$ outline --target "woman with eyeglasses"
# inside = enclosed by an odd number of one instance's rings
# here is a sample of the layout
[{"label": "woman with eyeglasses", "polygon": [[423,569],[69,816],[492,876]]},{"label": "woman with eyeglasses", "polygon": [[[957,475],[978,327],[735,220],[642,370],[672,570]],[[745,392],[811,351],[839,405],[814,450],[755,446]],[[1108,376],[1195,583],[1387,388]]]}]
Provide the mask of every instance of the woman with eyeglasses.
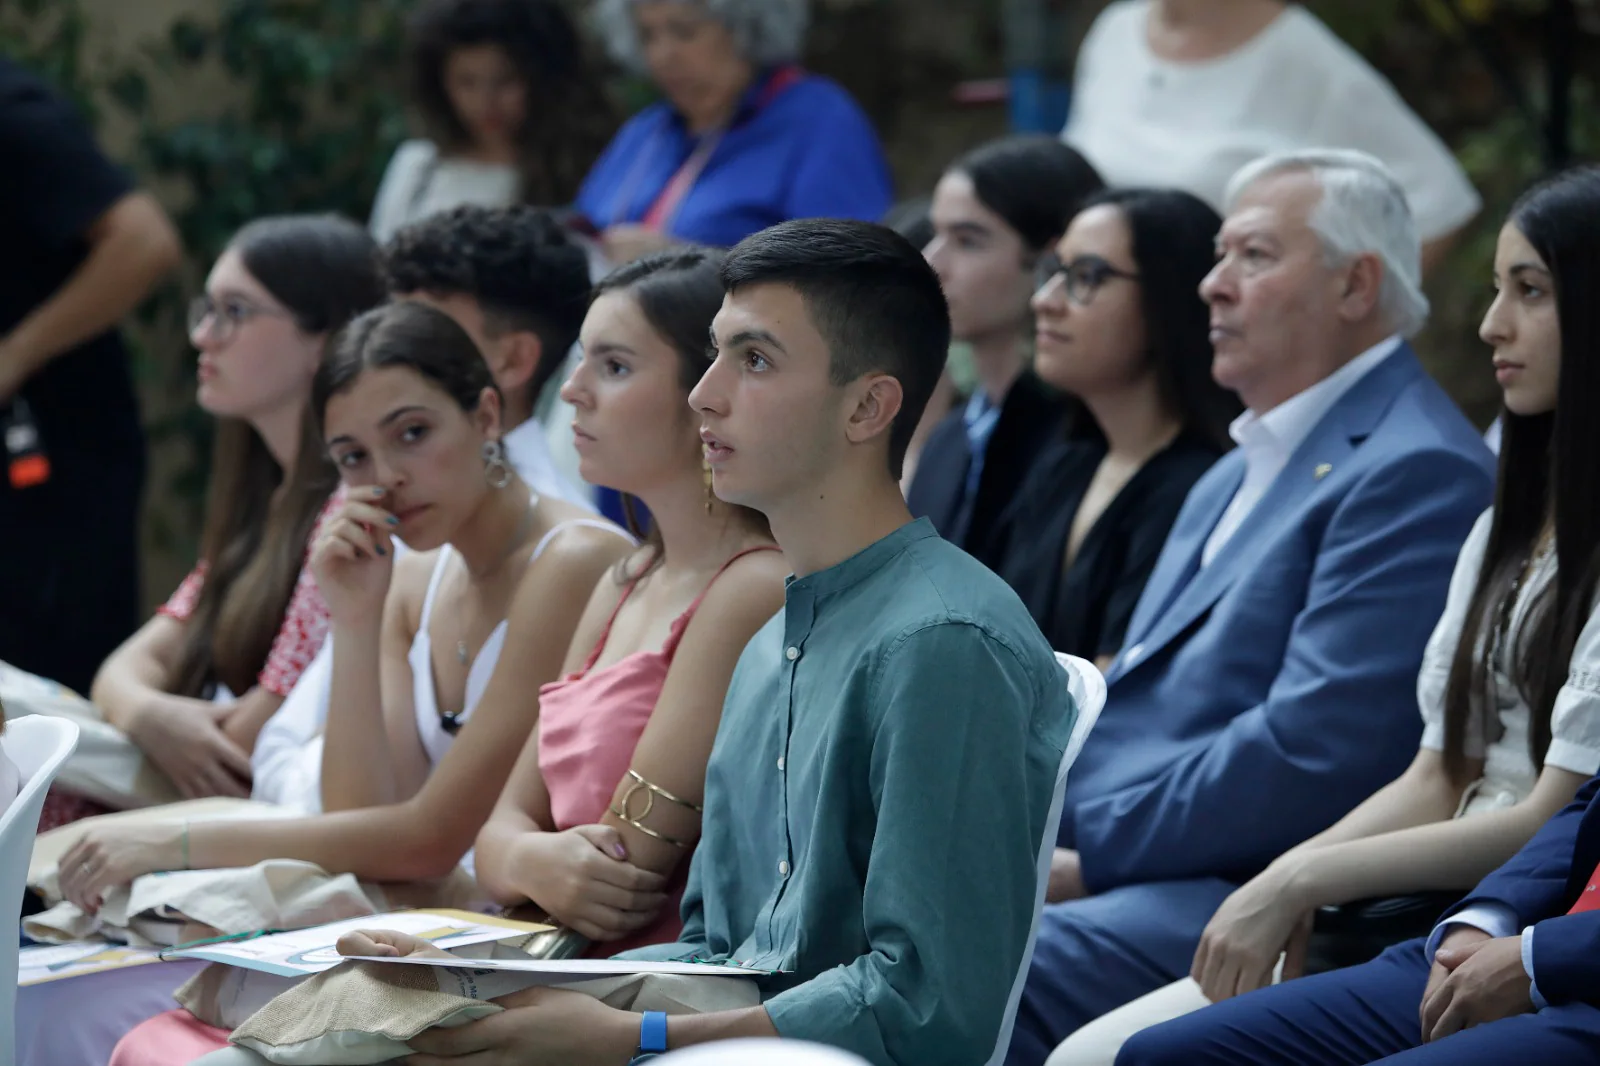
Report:
[{"label": "woman with eyeglasses", "polygon": [[949,306],[953,339],[969,347],[978,383],[971,396],[928,432],[907,490],[907,503],[915,517],[928,517],[941,535],[993,567],[992,532],[1062,413],[1059,398],[1029,371],[1034,324],[1029,306],[1036,264],[1061,236],[1081,200],[1103,186],[1097,173],[1076,152],[1050,137],[1023,134],[991,141],[957,160],[942,176],[931,199],[930,214],[934,234],[924,253],[940,280]]},{"label": "woman with eyeglasses", "polygon": [[1047,443],[1000,525],[994,567],[1020,595],[1056,650],[1091,659],[1104,668],[1118,650],[1135,605],[1189,489],[1230,444],[1227,425],[1241,410],[1238,398],[1212,381],[1208,312],[1197,287],[1212,265],[1220,216],[1196,197],[1178,191],[1132,189],[1103,192],[1087,200],[1051,253],[1041,259],[1032,307],[1036,323],[1034,373],[1069,398],[1064,423]]},{"label": "woman with eyeglasses", "polygon": [[[259,730],[280,705],[328,632],[328,610],[307,567],[307,548],[331,506],[336,477],[318,441],[306,439],[304,414],[326,338],[356,315],[386,299],[373,241],[362,227],[334,215],[261,218],[242,229],[221,254],[189,312],[190,340],[199,351],[197,402],[217,420],[205,519],[198,564],[162,608],[102,664],[89,693],[111,723],[125,731],[186,798],[250,795],[250,751]],[[51,804],[43,829],[93,812],[86,804]]]}]

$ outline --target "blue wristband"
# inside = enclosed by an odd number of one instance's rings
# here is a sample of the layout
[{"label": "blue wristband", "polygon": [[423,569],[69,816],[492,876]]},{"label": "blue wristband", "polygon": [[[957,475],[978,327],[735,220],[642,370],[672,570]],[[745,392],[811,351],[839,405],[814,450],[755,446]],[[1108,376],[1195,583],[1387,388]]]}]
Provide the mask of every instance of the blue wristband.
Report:
[{"label": "blue wristband", "polygon": [[644,1011],[641,1016],[638,1056],[649,1056],[664,1053],[667,1049],[667,1013],[659,1011]]}]

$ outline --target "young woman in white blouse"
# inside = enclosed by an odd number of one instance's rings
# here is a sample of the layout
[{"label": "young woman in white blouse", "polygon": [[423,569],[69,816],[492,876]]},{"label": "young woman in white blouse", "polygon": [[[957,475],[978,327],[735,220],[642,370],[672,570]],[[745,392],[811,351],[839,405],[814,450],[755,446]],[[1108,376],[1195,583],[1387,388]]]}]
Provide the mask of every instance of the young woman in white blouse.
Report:
[{"label": "young woman in white blouse", "polygon": [[598,78],[586,61],[582,39],[558,0],[425,0],[410,25],[413,103],[422,115],[428,136],[402,142],[389,163],[375,199],[369,225],[374,238],[384,243],[402,226],[463,203],[496,207],[522,202],[555,207],[571,203],[590,164],[604,147],[615,125]]},{"label": "young woman in white blouse", "polygon": [[1500,232],[1494,265],[1495,298],[1481,325],[1505,399],[1504,430],[1496,504],[1478,520],[1460,554],[1443,615],[1427,647],[1417,685],[1424,730],[1418,754],[1408,770],[1333,826],[1287,853],[1225,900],[1202,934],[1190,977],[1142,998],[1080,1030],[1053,1053],[1048,1066],[1111,1063],[1123,1041],[1141,1029],[1269,984],[1281,956],[1284,980],[1301,973],[1313,917],[1319,907],[1408,893],[1467,890],[1510,857],[1600,769],[1600,608],[1596,604],[1600,517],[1592,466],[1600,434],[1591,412],[1600,400],[1600,312],[1594,300],[1600,269],[1600,168],[1589,167],[1560,176],[1525,193]]},{"label": "young woman in white blouse", "polygon": [[1395,92],[1394,87],[1304,7],[1275,0],[1117,0],[1098,17],[1079,51],[1071,113],[1062,137],[1091,162],[1110,186],[1172,187],[1188,191],[1220,209],[1227,181],[1240,166],[1268,153],[1299,148],[1336,147],[1363,149],[1384,161],[1404,187],[1424,243],[1424,270],[1437,261],[1452,235],[1478,213],[1481,201],[1446,146]]}]

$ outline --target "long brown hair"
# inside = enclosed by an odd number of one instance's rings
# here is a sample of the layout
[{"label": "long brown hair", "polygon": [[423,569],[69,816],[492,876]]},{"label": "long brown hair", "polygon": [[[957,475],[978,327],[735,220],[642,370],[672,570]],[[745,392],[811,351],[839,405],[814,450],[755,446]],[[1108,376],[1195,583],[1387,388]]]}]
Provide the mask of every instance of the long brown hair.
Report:
[{"label": "long brown hair", "polygon": [[444,66],[452,50],[490,44],[504,51],[524,82],[527,116],[517,134],[520,195],[523,202],[551,208],[574,200],[591,163],[605,147],[616,128],[616,118],[583,38],[558,0],[426,0],[410,23],[413,96],[430,135],[443,153],[470,150],[472,138],[453,109],[444,87]]},{"label": "long brown hair", "polygon": [[1530,606],[1516,646],[1506,653],[1515,687],[1530,708],[1529,755],[1541,770],[1552,737],[1551,718],[1556,697],[1566,680],[1576,640],[1591,615],[1600,569],[1600,494],[1593,489],[1594,471],[1600,467],[1600,424],[1588,411],[1600,388],[1600,313],[1590,295],[1600,290],[1600,168],[1590,166],[1559,175],[1529,190],[1512,209],[1510,220],[1537,251],[1551,273],[1561,340],[1557,410],[1525,417],[1504,411],[1497,487],[1490,535],[1455,653],[1446,690],[1444,760],[1453,781],[1464,783],[1466,772],[1465,742],[1469,720],[1487,721],[1495,688],[1488,666],[1496,627],[1514,609],[1515,590],[1548,524],[1555,532],[1556,575]]},{"label": "long brown hair", "polygon": [[[710,365],[707,353],[711,323],[722,306],[724,291],[719,274],[723,258],[721,251],[694,247],[655,253],[618,268],[597,283],[595,295],[622,291],[631,296],[654,330],[673,347],[679,358],[679,384],[686,394],[696,386]],[[624,494],[622,502],[631,533],[642,535],[648,551],[625,558],[615,572],[620,583],[636,582],[664,562],[662,538],[652,521],[645,530],[640,530],[633,497]],[[770,526],[764,514],[749,508],[730,504],[733,519],[766,535]]]},{"label": "long brown hair", "polygon": [[[182,695],[207,696],[219,682],[238,695],[252,687],[270,652],[302,568],[310,531],[338,480],[308,417],[304,421],[293,471],[282,470],[255,429],[243,420],[222,419],[215,432],[201,553],[207,572],[197,603],[187,623],[174,692]],[[385,299],[373,241],[363,228],[338,216],[295,215],[261,219],[240,230],[229,245],[252,276],[289,310],[300,330],[326,336],[361,311]]]}]

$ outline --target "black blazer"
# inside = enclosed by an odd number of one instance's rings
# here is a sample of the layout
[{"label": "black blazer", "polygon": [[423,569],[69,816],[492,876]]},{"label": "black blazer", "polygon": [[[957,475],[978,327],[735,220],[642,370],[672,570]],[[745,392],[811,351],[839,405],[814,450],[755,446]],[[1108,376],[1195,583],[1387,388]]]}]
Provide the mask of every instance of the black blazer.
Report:
[{"label": "black blazer", "polygon": [[1118,652],[1135,607],[1181,507],[1191,488],[1221,454],[1215,447],[1184,433],[1151,459],[1130,479],[1087,533],[1070,568],[1063,569],[1066,546],[1077,511],[1107,448],[1097,435],[1055,439],[1042,454],[997,531],[993,567],[1020,596],[1054,649],[1089,659]]},{"label": "black blazer", "polygon": [[1002,402],[1000,416],[989,441],[977,492],[969,507],[963,508],[963,493],[971,460],[963,417],[964,405],[943,419],[929,435],[907,494],[907,505],[915,517],[928,517],[939,533],[992,567],[993,532],[1016,495],[1042,448],[1058,433],[1066,410],[1063,400],[1029,370],[1017,379]]}]

